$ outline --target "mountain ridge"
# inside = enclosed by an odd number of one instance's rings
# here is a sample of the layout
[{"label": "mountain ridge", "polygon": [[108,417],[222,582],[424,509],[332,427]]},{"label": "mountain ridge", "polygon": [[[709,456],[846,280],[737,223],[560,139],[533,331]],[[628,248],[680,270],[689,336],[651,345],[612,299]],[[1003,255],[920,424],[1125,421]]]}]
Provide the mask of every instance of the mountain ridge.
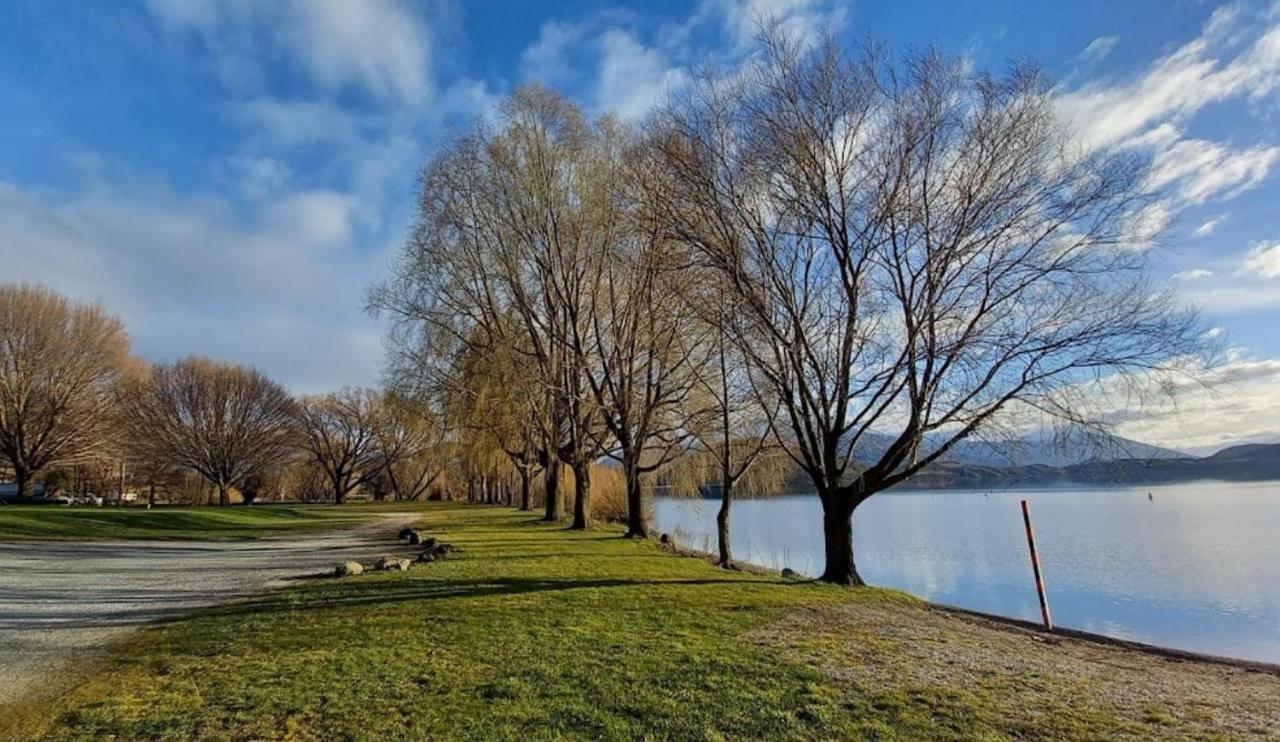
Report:
[{"label": "mountain ridge", "polygon": [[[1169,484],[1202,480],[1234,481],[1238,482],[1280,480],[1280,443],[1253,443],[1232,445],[1201,457],[1122,438],[1134,451],[1155,452],[1154,456],[1126,456],[1111,458],[1081,458],[1077,453],[1074,463],[1064,464],[1026,461],[1012,465],[1003,466],[986,463],[965,450],[930,465],[906,482],[898,485],[898,489],[985,489],[1015,486],[1049,486],[1074,484],[1096,486],[1150,484]],[[813,489],[803,471],[796,470],[788,479],[785,492],[807,492]],[[1069,460],[1071,454],[1061,454]]]}]

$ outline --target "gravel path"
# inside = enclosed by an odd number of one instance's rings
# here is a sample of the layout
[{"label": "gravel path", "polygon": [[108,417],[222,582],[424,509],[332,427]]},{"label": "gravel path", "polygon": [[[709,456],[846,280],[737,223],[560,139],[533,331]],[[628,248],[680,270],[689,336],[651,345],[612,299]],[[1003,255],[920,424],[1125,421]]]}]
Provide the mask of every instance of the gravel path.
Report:
[{"label": "gravel path", "polygon": [[12,699],[32,688],[36,681],[140,624],[181,615],[198,608],[246,597],[300,578],[317,575],[346,560],[367,562],[406,550],[396,539],[398,529],[417,517],[410,513],[384,514],[380,522],[330,531],[252,540],[214,541],[0,542],[0,698]]}]

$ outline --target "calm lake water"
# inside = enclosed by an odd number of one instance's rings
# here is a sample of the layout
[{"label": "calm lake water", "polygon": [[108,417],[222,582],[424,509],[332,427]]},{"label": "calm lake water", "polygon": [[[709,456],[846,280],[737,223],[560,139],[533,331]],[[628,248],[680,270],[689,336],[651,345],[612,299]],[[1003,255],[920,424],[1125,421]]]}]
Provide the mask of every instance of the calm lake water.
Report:
[{"label": "calm lake water", "polygon": [[[871,584],[902,589],[931,601],[1035,621],[1040,618],[1019,503],[1029,499],[1054,624],[1122,638],[1226,656],[1280,662],[1280,483],[1248,484],[1204,483],[1124,489],[1066,489],[984,492],[897,492],[876,495],[859,508],[854,519],[855,554],[860,574]],[[734,502],[731,541],[737,559],[816,576],[822,570],[821,505],[815,496],[789,496]],[[717,500],[657,499],[656,525],[690,547],[714,550]]]}]

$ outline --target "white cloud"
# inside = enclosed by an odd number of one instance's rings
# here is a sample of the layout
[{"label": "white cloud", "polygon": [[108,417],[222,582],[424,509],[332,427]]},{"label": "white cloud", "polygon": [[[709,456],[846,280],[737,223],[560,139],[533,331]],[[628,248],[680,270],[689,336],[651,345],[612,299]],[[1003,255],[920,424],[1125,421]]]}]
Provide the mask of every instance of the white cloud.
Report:
[{"label": "white cloud", "polygon": [[751,51],[763,23],[776,22],[785,34],[808,44],[828,33],[839,33],[844,26],[850,4],[848,0],[703,0],[689,17],[651,27],[641,16],[618,10],[600,11],[572,21],[548,21],[540,27],[537,39],[522,51],[517,75],[522,81],[546,84],[583,98],[595,114],[611,112],[630,120],[640,119],[671,92],[688,83],[688,70],[699,64],[739,64]]},{"label": "white cloud", "polygon": [[635,120],[641,118],[663,100],[667,94],[683,86],[687,81],[687,76],[683,69],[669,66],[660,51],[641,44],[631,33],[618,29],[610,29],[600,36],[601,62],[596,98],[598,110],[613,112],[625,119]]},{"label": "white cloud", "polygon": [[1273,91],[1280,82],[1280,22],[1272,21],[1252,43],[1237,54],[1224,38],[1225,29],[1234,27],[1240,21],[1238,13],[1215,13],[1199,37],[1157,61],[1141,76],[1128,83],[1095,82],[1060,94],[1057,100],[1060,112],[1090,144],[1118,143],[1164,123],[1179,123],[1209,104],[1237,96],[1259,97]]},{"label": "white cloud", "polygon": [[[1280,15],[1254,12],[1239,4],[1217,9],[1205,25],[1200,36],[1159,59],[1137,77],[1126,81],[1100,80],[1057,93],[1056,101],[1060,115],[1086,144],[1135,148],[1150,152],[1153,162],[1150,184],[1167,192],[1172,210],[1216,200],[1228,200],[1264,182],[1280,159],[1280,146],[1263,143],[1241,147],[1225,142],[1185,137],[1184,129],[1191,118],[1210,105],[1232,100],[1239,103],[1259,100],[1280,88]],[[1096,54],[1101,48],[1090,45]]]},{"label": "white cloud", "polygon": [[250,200],[260,200],[280,191],[293,176],[292,169],[285,163],[271,157],[261,156],[241,155],[232,158],[231,165],[237,176],[239,189]]},{"label": "white cloud", "polygon": [[1182,204],[1200,204],[1212,199],[1228,199],[1263,182],[1280,155],[1280,147],[1262,146],[1237,150],[1209,141],[1197,139],[1178,139],[1159,150],[1153,163],[1150,184],[1156,188],[1174,187]]},{"label": "white cloud", "polygon": [[1222,214],[1206,221],[1199,226],[1194,230],[1193,235],[1197,237],[1205,237],[1211,235],[1219,224],[1226,218],[1226,214]]},{"label": "white cloud", "polygon": [[718,19],[730,40],[739,51],[751,45],[759,32],[761,22],[777,22],[784,32],[803,42],[813,43],[826,33],[834,33],[844,26],[848,13],[848,3],[828,0],[704,0],[693,20],[697,21],[708,18]]},{"label": "white cloud", "polygon": [[1120,435],[1150,443],[1184,449],[1218,448],[1233,444],[1254,441],[1275,441],[1280,430],[1280,395],[1274,392],[1280,385],[1280,359],[1256,359],[1237,351],[1222,365],[1199,372],[1194,377],[1180,380],[1167,389],[1173,395],[1159,403],[1149,404],[1140,411],[1122,415],[1116,429]]},{"label": "white cloud", "polygon": [[308,191],[290,194],[270,204],[266,210],[264,221],[274,231],[288,236],[294,242],[319,248],[328,248],[348,244],[354,233],[354,221],[357,203],[351,195],[330,191]]},{"label": "white cloud", "polygon": [[380,329],[361,313],[363,291],[383,270],[389,255],[360,248],[353,198],[337,192],[303,191],[272,198],[245,218],[231,202],[218,196],[176,194],[155,177],[114,171],[88,175],[88,181],[71,194],[29,190],[0,181],[0,264],[6,265],[6,280],[41,282],[72,297],[99,301],[123,318],[140,354],[155,361],[197,353],[257,366],[299,391],[316,391],[346,384],[375,383],[380,366]]},{"label": "white cloud", "polygon": [[570,72],[568,58],[572,46],[581,42],[589,29],[587,23],[569,23],[550,20],[541,26],[538,39],[521,53],[520,72],[521,79],[530,82],[538,82],[550,86],[562,79]]},{"label": "white cloud", "polygon": [[1077,60],[1081,63],[1087,65],[1094,64],[1106,58],[1111,52],[1118,41],[1118,37],[1114,36],[1104,36],[1093,39],[1077,56]]},{"label": "white cloud", "polygon": [[286,31],[289,46],[321,84],[331,88],[338,88],[347,84],[361,85],[377,94],[412,102],[424,101],[430,91],[428,35],[412,14],[398,2],[391,0],[293,0],[291,6],[298,25]]},{"label": "white cloud", "polygon": [[1198,282],[1192,287],[1178,292],[1181,298],[1207,312],[1217,315],[1237,314],[1263,311],[1280,307],[1280,292],[1274,285],[1242,284],[1227,282],[1206,283]]},{"label": "white cloud", "polygon": [[1250,275],[1265,279],[1280,278],[1280,242],[1274,243],[1257,243],[1251,247],[1242,264],[1239,274]]},{"label": "white cloud", "polygon": [[1210,277],[1214,275],[1212,270],[1201,268],[1197,268],[1173,274],[1172,278],[1176,281],[1190,281]]},{"label": "white cloud", "polygon": [[357,137],[361,127],[357,116],[333,104],[315,101],[292,101],[260,96],[251,99],[239,100],[229,105],[227,109],[232,119],[253,131],[254,135],[274,145],[286,147],[319,143],[349,141]]},{"label": "white cloud", "polygon": [[265,41],[285,53],[315,84],[330,92],[353,86],[379,97],[414,104],[426,102],[432,94],[429,34],[418,18],[397,0],[294,0],[272,3],[255,0],[148,0],[148,6],[166,28],[177,31],[192,31],[200,35],[216,56],[227,82],[242,86],[255,82],[254,67],[263,56],[261,46]]}]

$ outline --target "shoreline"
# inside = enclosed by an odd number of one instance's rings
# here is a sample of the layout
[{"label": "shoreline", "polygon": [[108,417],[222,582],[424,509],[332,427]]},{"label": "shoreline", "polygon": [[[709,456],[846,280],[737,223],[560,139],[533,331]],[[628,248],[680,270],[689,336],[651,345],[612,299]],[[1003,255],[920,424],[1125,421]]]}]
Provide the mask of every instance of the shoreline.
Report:
[{"label": "shoreline", "polygon": [[[1019,630],[1040,639],[1063,638],[1093,643],[1178,661],[1202,662],[1272,675],[1280,678],[1280,663],[1199,652],[1115,637],[1057,625],[1051,631],[1036,622],[928,600],[898,588],[867,586],[883,590],[893,590],[908,596],[932,610],[966,619],[998,624],[1005,628]],[[670,542],[668,552],[675,556],[693,557],[715,563],[717,554],[681,545],[673,536],[667,534]],[[755,574],[779,576],[780,571],[743,560],[734,559],[734,570]],[[819,583],[816,578],[802,574],[794,580],[798,583]]]}]

